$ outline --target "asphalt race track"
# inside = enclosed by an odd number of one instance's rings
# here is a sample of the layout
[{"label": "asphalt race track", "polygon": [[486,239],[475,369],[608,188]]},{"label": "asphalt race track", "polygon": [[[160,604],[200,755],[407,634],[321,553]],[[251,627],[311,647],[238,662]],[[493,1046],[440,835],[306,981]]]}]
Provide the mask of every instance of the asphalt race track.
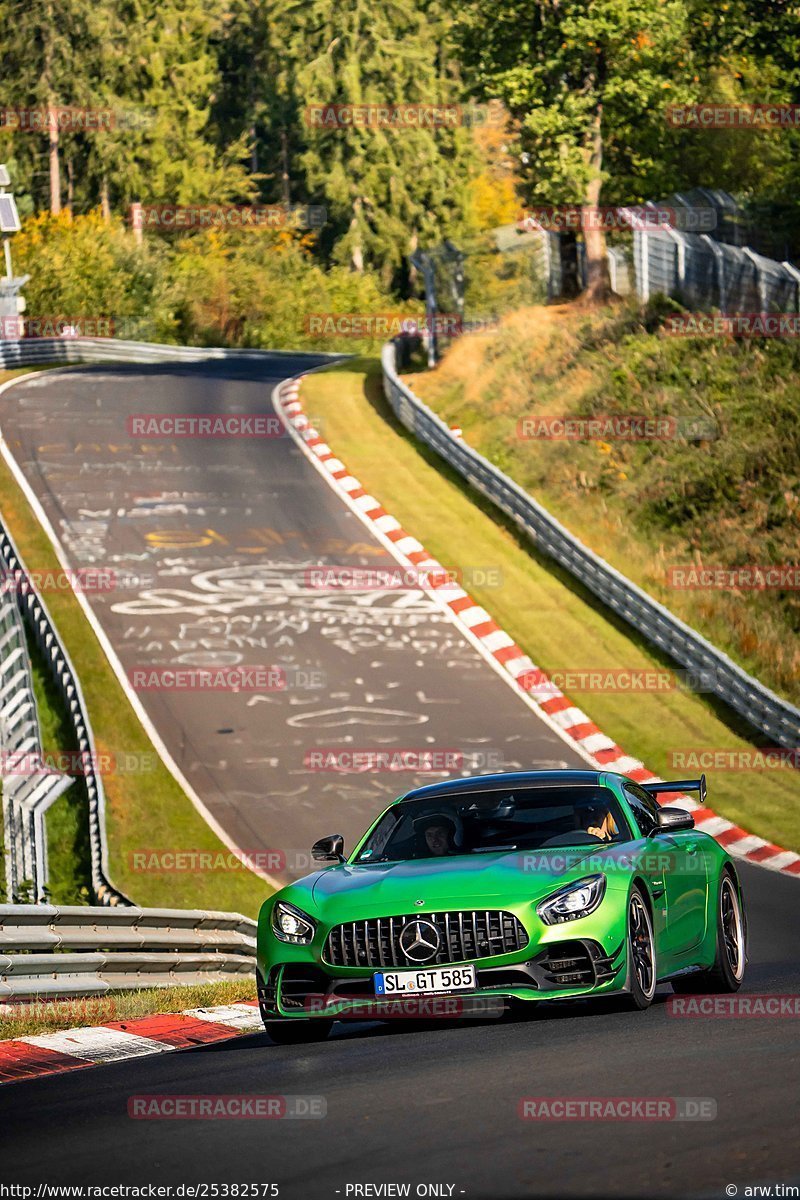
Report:
[{"label": "asphalt race track", "polygon": [[[0,1179],[3,1183],[114,1184],[278,1183],[283,1200],[359,1195],[351,1185],[440,1185],[439,1196],[724,1196],[727,1184],[797,1184],[797,1109],[800,1075],[798,1017],[682,1018],[668,1013],[669,985],[646,1013],[629,1013],[616,1003],[532,1006],[530,1016],[486,1023],[338,1024],[328,1042],[308,1047],[274,1047],[264,1035],[6,1086],[0,1089]],[[91,599],[125,665],[200,661],[187,656],[220,653],[228,631],[243,627],[243,662],[274,661],[326,674],[326,688],[278,692],[262,705],[222,691],[213,700],[175,693],[143,693],[148,710],[191,781],[232,836],[249,845],[307,846],[312,836],[340,828],[350,836],[380,802],[415,780],[371,776],[313,776],[302,767],[307,748],[373,737],[375,728],[354,724],[363,709],[428,718],[409,726],[379,725],[387,745],[447,745],[502,754],[505,765],[572,764],[569,750],[415,592],[404,593],[402,621],[393,623],[399,594],[366,596],[363,610],[382,609],[378,621],[315,619],[319,599],[300,586],[275,598],[282,572],[296,578],[310,563],[388,563],[287,438],[256,442],[186,440],[145,454],[124,433],[125,416],[135,411],[261,411],[274,381],[302,367],[282,358],[267,372],[262,366],[83,370],[21,383],[0,397],[1,428],[78,566],[94,561],[154,575],[155,583]],[[756,867],[741,868],[749,913],[751,962],[743,993],[800,994],[800,882]],[[264,1094],[323,1098],[324,1118],[285,1120],[134,1120],[127,1115],[131,1096]],[[523,1121],[518,1114],[522,1098],[600,1097],[686,1097],[716,1105],[715,1120],[624,1122]],[[293,723],[294,715],[333,710],[346,715],[338,724]],[[279,646],[271,623],[275,612],[291,640]]]},{"label": "asphalt race track", "polygon": [[406,586],[334,592],[317,587],[307,571],[320,565],[391,570],[398,565],[368,529],[339,501],[287,434],[263,438],[139,438],[130,436],[128,418],[143,413],[268,414],[282,430],[269,398],[275,383],[323,360],[300,356],[183,366],[86,368],[29,378],[0,395],[0,427],[76,569],[96,567],[113,570],[115,587],[90,593],[89,599],[129,676],[136,667],[150,669],[241,666],[279,669],[275,691],[140,691],[141,699],[182,772],[238,847],[252,853],[277,852],[291,876],[307,873],[309,845],[323,834],[343,832],[349,845],[387,801],[418,783],[443,778],[444,774],[319,773],[309,755],[320,749],[447,750],[463,757],[464,772],[586,765],[573,749],[534,715],[466,640],[450,616],[420,589]]},{"label": "asphalt race track", "polygon": [[[725,1184],[772,1183],[797,1183],[798,1030],[796,1018],[677,1018],[666,1010],[669,985],[646,1013],[628,1013],[597,1005],[541,1005],[531,1018],[478,1025],[337,1025],[329,1042],[309,1047],[273,1047],[265,1035],[7,1086],[0,1090],[0,1132],[3,1182],[170,1184],[191,1183],[278,1182],[283,1200],[344,1196],[348,1183],[452,1183],[454,1197],[618,1195],[625,1196],[724,1196]],[[744,990],[780,994],[800,992],[797,881],[750,866],[743,871],[751,924],[751,965]],[[324,1120],[133,1120],[126,1113],[130,1096],[211,1093],[323,1096],[328,1110]],[[530,1122],[517,1117],[521,1097],[703,1097],[716,1101],[717,1118],[701,1122]]]}]

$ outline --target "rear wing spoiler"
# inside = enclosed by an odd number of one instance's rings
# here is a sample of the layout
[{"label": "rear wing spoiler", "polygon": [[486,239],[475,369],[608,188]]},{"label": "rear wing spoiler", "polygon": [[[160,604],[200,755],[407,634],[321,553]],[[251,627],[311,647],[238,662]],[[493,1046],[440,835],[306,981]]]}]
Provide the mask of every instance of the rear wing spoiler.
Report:
[{"label": "rear wing spoiler", "polygon": [[702,774],[698,779],[667,782],[660,781],[640,784],[643,789],[650,794],[657,795],[663,793],[698,792],[701,804],[705,803],[707,792],[706,774]]}]

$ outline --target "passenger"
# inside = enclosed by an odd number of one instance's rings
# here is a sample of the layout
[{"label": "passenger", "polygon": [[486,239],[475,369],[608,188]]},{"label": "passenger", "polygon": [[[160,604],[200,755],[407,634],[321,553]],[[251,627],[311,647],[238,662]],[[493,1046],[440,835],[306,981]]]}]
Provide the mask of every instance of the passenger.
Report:
[{"label": "passenger", "polygon": [[584,825],[585,831],[602,841],[611,841],[618,833],[618,828],[610,811],[603,806],[597,806],[586,810],[584,814]]}]

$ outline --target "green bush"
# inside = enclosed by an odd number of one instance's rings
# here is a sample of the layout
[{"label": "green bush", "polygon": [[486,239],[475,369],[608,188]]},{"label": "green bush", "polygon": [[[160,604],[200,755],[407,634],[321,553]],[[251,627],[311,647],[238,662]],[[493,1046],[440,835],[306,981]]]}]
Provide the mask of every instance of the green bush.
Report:
[{"label": "green bush", "polygon": [[169,237],[146,234],[140,244],[119,219],[105,223],[98,212],[75,218],[64,212],[58,216],[42,215],[27,221],[13,248],[18,267],[31,277],[24,290],[28,316],[113,317],[117,337],[187,344],[273,349],[314,349],[353,352],[377,350],[385,339],[380,333],[356,337],[314,333],[308,319],[316,314],[393,314],[423,312],[421,302],[398,302],[379,285],[377,274],[336,267],[325,271],[313,255],[311,237],[282,231],[200,231]]}]

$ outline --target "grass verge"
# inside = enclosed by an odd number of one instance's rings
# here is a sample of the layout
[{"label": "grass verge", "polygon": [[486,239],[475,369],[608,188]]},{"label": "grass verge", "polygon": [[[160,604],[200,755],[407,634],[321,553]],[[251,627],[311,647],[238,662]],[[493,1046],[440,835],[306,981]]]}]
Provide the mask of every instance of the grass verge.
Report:
[{"label": "grass verge", "polygon": [[[593,668],[664,672],[670,665],[549,560],[537,554],[501,514],[398,425],[383,397],[379,361],[361,358],[310,375],[303,384],[306,408],[324,421],[325,439],[361,482],[448,570],[468,573],[471,568],[492,568],[501,585],[468,584],[468,589],[541,669],[553,672]],[[687,774],[676,757],[701,748],[748,753],[754,748],[747,728],[724,709],[701,695],[674,691],[628,694],[606,690],[587,693],[575,690],[569,693],[603,731],[656,772],[668,778]],[[797,772],[787,768],[709,772],[710,804],[723,816],[776,843],[800,852],[800,794]]]},{"label": "grass verge", "polygon": [[[113,764],[121,757],[142,764],[136,771],[114,770],[104,774],[110,873],[114,883],[140,906],[185,907],[235,911],[254,917],[269,891],[267,884],[242,866],[226,865],[232,858],[159,758],[124,693],[72,590],[50,590],[44,599],[78,673],[94,731],[97,755]],[[4,461],[0,460],[0,509],[29,572],[57,573],[61,570],[53,547]],[[57,871],[53,894],[69,895],[76,882],[67,866],[77,838],[70,798],[82,785],[78,782],[56,803],[48,821],[49,849]],[[163,874],[136,869],[134,855],[153,847],[209,854],[217,870]],[[47,702],[42,717],[48,721],[47,740],[63,736]],[[47,693],[43,676],[37,671],[37,698]],[[49,742],[48,749],[68,749]]]},{"label": "grass verge", "polygon": [[[668,336],[665,321],[676,306],[660,296],[643,309],[634,301],[595,311],[571,305],[522,309],[507,316],[496,331],[456,341],[436,369],[413,378],[419,395],[448,423],[461,426],[467,441],[535,497],[584,542],[769,687],[800,705],[800,595],[796,583],[800,529],[800,349],[793,339]],[[751,570],[755,567],[779,567],[785,585],[762,588],[718,582],[716,586],[693,586],[692,574],[698,567]],[[552,417],[598,418],[595,436],[548,437]],[[635,414],[660,423],[660,436],[618,437],[612,421]]]},{"label": "grass verge", "polygon": [[[89,830],[87,821],[88,797],[84,778],[78,776],[67,790],[49,808],[45,816],[48,852],[48,901],[55,904],[87,904],[92,902]],[[28,649],[33,673],[34,689],[40,725],[42,748],[45,756],[65,751],[76,751],[78,747],[59,693],[40,651],[33,639],[28,637]]]},{"label": "grass verge", "polygon": [[234,1003],[256,999],[255,977],[238,980],[198,985],[180,985],[115,993],[104,996],[57,1001],[41,1001],[0,1007],[0,1041],[84,1026],[100,1025],[110,1021],[124,1021],[164,1013],[179,1013],[187,1009]]}]

